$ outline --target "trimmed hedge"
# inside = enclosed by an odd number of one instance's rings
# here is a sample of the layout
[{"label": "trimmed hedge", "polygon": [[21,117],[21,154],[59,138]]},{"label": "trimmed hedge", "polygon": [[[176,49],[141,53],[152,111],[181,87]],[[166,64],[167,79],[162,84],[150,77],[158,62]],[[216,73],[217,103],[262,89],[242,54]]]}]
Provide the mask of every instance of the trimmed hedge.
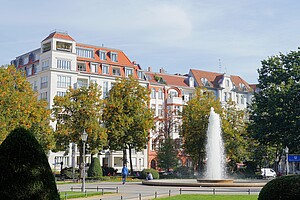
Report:
[{"label": "trimmed hedge", "polygon": [[148,171],[149,172],[152,174],[154,180],[155,179],[159,179],[159,174],[157,170],[153,169],[145,169],[141,172],[140,177],[142,179],[146,179]]},{"label": "trimmed hedge", "polygon": [[95,157],[93,157],[91,163],[87,172],[89,178],[90,177],[95,178],[99,178],[99,180],[102,176],[102,168],[101,168],[99,159]]},{"label": "trimmed hedge", "polygon": [[59,200],[60,198],[55,181],[54,175],[53,175],[46,156],[42,147],[31,132],[23,128],[17,128],[10,133],[0,146],[0,193],[1,199],[8,199],[19,200],[24,199],[55,200]]},{"label": "trimmed hedge", "polygon": [[300,199],[300,175],[291,175],[289,176],[284,176],[274,179],[269,182],[264,186],[259,194],[258,200],[273,200],[277,199],[284,200],[289,200]]}]

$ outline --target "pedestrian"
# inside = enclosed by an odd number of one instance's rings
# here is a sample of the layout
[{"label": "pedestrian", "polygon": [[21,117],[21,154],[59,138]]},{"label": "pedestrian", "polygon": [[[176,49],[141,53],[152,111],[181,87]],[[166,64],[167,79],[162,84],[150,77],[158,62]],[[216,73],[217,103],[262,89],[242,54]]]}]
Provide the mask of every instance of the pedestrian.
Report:
[{"label": "pedestrian", "polygon": [[152,176],[151,172],[147,172],[147,176],[146,179],[149,180],[153,180],[153,176]]},{"label": "pedestrian", "polygon": [[127,176],[128,176],[128,169],[126,165],[127,164],[124,164],[122,170],[122,184],[125,184]]}]

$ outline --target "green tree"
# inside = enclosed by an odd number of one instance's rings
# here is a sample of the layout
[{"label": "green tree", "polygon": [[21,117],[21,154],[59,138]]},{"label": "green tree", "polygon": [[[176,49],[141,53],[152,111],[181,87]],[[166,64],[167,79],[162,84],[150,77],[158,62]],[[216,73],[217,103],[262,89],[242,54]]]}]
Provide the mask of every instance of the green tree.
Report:
[{"label": "green tree", "polygon": [[195,96],[191,99],[183,109],[182,118],[182,125],[181,129],[180,134],[183,138],[184,142],[183,146],[186,151],[193,159],[194,163],[197,163],[197,167],[199,174],[203,169],[203,162],[205,155],[205,148],[207,136],[206,131],[207,133],[209,114],[212,106],[217,113],[221,113],[222,109],[219,100],[216,100],[214,94],[205,90],[201,88],[196,88],[195,92]]},{"label": "green tree", "polygon": [[87,87],[83,87],[75,89],[69,88],[65,96],[61,97],[57,95],[54,99],[53,112],[53,116],[57,123],[56,138],[57,136],[57,145],[59,149],[66,149],[70,142],[78,143],[80,154],[80,160],[82,163],[82,142],[77,142],[81,140],[81,136],[84,130],[85,130],[88,135],[87,143],[88,143],[92,154],[97,153],[99,149],[102,149],[102,146],[106,144],[107,137],[105,128],[101,125],[101,121],[102,117],[101,112],[103,106],[103,102],[100,97],[101,97],[101,91],[97,84],[91,84]]},{"label": "green tree", "polygon": [[31,86],[24,75],[21,71],[17,71],[14,66],[9,66],[6,68],[0,68],[0,137],[0,145],[8,134],[17,127],[22,126],[30,128],[42,146],[45,151],[54,148],[55,142],[52,129],[50,125],[50,111],[47,107],[48,105],[46,101],[42,100],[38,100],[37,93],[33,91]]},{"label": "green tree", "polygon": [[224,106],[224,110],[222,114],[222,128],[225,147],[227,159],[230,159],[229,166],[231,171],[235,170],[236,163],[241,162],[245,160],[249,160],[253,158],[252,153],[254,153],[252,150],[256,144],[255,140],[250,137],[247,131],[247,125],[245,120],[246,110],[239,110],[236,106],[235,102],[229,100]]},{"label": "green tree", "polygon": [[91,163],[87,172],[89,178],[90,177],[97,178],[101,178],[103,173],[102,172],[102,168],[101,168],[99,159],[95,157],[92,157],[92,159]]},{"label": "green tree", "polygon": [[250,108],[250,121],[249,130],[252,134],[254,138],[258,140],[262,146],[266,146],[275,148],[277,154],[280,154],[285,146],[289,147],[291,153],[300,153],[300,145],[298,141],[300,140],[300,81],[300,51],[292,51],[286,55],[281,53],[278,55],[269,57],[268,59],[262,61],[262,67],[258,70],[259,76],[258,83],[259,92],[255,93],[253,102]]},{"label": "green tree", "polygon": [[168,137],[161,143],[159,148],[157,152],[157,156],[158,166],[159,167],[169,172],[171,168],[172,169],[176,168],[178,163],[177,155],[177,151],[175,148],[175,143],[173,139],[169,137]]},{"label": "green tree", "polygon": [[149,90],[145,87],[140,85],[139,82],[132,77],[128,79],[117,79],[115,84],[111,89],[105,103],[103,111],[103,116],[104,124],[108,131],[109,148],[113,150],[123,150],[123,162],[126,163],[126,149],[129,149],[129,153],[131,173],[133,174],[133,170],[131,158],[131,150],[134,149],[140,151],[145,148],[148,140],[148,132],[153,126],[153,115],[149,106]]},{"label": "green tree", "polygon": [[1,199],[12,199],[16,200],[27,199],[34,199],[47,200],[51,199],[56,200],[60,199],[54,178],[45,153],[41,146],[35,138],[32,133],[24,128],[17,128],[9,134],[0,146],[0,189]]}]

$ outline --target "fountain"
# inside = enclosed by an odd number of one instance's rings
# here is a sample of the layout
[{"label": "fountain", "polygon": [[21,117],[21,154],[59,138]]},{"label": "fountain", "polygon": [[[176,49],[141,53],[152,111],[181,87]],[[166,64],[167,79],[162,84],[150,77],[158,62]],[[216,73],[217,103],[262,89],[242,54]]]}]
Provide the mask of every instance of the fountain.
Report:
[{"label": "fountain", "polygon": [[213,183],[222,183],[227,182],[225,183],[233,182],[233,180],[229,179],[225,179],[225,159],[224,146],[222,137],[221,126],[221,122],[219,114],[218,114],[214,112],[214,108],[211,108],[208,127],[207,133],[206,156],[207,157],[206,168],[205,179],[197,179],[198,182]]}]

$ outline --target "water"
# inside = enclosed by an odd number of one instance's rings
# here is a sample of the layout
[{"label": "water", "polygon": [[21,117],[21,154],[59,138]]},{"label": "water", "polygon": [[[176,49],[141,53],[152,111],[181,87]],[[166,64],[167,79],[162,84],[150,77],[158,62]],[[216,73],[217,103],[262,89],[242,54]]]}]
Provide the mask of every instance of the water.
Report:
[{"label": "water", "polygon": [[207,159],[206,166],[206,174],[205,178],[208,179],[224,179],[225,177],[225,161],[224,146],[222,138],[221,125],[220,117],[219,114],[215,113],[213,108],[211,108],[208,127],[207,134],[206,155]]}]

